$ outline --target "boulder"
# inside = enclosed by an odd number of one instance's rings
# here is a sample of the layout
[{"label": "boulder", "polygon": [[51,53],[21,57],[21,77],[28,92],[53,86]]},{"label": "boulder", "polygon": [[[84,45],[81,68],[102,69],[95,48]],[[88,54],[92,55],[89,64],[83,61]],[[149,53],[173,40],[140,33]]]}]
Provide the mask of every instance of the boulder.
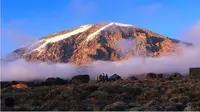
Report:
[{"label": "boulder", "polygon": [[51,77],[49,79],[48,77],[45,81],[45,84],[48,85],[62,85],[66,84],[66,81],[58,77],[55,78]]},{"label": "boulder", "polygon": [[172,77],[175,78],[182,78],[182,75],[180,73],[176,72],[174,73],[172,73]]},{"label": "boulder", "polygon": [[190,77],[200,78],[200,68],[191,68],[190,67],[189,72]]},{"label": "boulder", "polygon": [[70,83],[75,84],[89,83],[90,77],[89,75],[76,75],[78,76],[74,76],[71,80]]},{"label": "boulder", "polygon": [[157,76],[155,73],[147,73],[146,78],[150,79],[154,79],[158,77]]},{"label": "boulder", "polygon": [[12,82],[12,86],[13,85],[19,84],[17,81],[13,80]]},{"label": "boulder", "polygon": [[163,78],[163,74],[157,74],[157,78]]},{"label": "boulder", "polygon": [[115,74],[111,76],[111,78],[110,76],[108,80],[110,81],[114,81],[121,80],[121,77],[119,75]]},{"label": "boulder", "polygon": [[127,79],[129,80],[137,80],[139,79],[134,76],[132,76]]}]

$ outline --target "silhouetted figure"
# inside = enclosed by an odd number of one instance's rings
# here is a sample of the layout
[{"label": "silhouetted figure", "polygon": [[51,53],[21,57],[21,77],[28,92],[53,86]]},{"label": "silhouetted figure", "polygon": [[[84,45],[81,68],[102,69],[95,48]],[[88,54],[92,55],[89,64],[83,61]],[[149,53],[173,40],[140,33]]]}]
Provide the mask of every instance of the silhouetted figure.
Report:
[{"label": "silhouetted figure", "polygon": [[96,79],[96,81],[99,82],[99,76],[97,74]]},{"label": "silhouetted figure", "polygon": [[102,81],[105,82],[105,74],[103,72]]},{"label": "silhouetted figure", "polygon": [[108,77],[107,73],[105,77],[106,81],[107,83],[108,81]]},{"label": "silhouetted figure", "polygon": [[101,82],[103,78],[104,77],[100,74],[99,78],[99,82]]}]

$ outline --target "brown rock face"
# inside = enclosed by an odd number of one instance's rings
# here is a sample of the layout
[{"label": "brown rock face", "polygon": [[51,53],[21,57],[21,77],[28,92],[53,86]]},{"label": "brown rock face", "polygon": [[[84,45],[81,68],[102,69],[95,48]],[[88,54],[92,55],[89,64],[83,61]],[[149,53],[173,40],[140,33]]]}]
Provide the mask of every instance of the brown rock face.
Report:
[{"label": "brown rock face", "polygon": [[[128,25],[117,23],[110,23],[106,24],[98,24],[82,26],[78,28],[70,30],[60,32],[46,37],[41,39],[37,44],[38,45],[33,44],[34,47],[24,48],[18,49],[14,51],[17,53],[28,61],[39,61],[55,63],[59,62],[64,63],[69,63],[67,62],[73,63],[77,65],[84,65],[89,63],[95,60],[112,61],[116,61],[121,60],[137,55],[146,57],[150,56],[152,57],[156,57],[164,55],[169,55],[175,52],[176,48],[175,46],[179,41],[165,37],[147,30]],[[119,43],[124,40],[127,40],[119,46],[117,43]],[[123,50],[120,47],[126,46]],[[129,44],[125,43],[128,42]]]}]

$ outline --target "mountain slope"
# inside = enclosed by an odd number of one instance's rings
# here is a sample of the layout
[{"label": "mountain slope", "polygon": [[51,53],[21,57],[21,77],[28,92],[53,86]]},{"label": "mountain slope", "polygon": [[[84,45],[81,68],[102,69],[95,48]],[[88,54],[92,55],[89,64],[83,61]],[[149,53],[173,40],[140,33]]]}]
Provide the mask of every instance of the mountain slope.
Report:
[{"label": "mountain slope", "polygon": [[[165,55],[169,55],[176,51],[175,45],[180,42],[174,39],[168,38],[150,31],[136,27],[131,25],[118,23],[106,23],[104,24],[93,24],[81,26],[77,28],[56,33],[45,37],[36,42],[30,46],[26,48],[21,48],[13,51],[28,61],[38,61],[51,62],[56,63],[54,62],[69,63],[67,62],[73,63],[77,65],[84,65],[89,63],[95,60],[114,61],[125,59],[132,56],[137,55],[147,57],[149,56],[154,57]],[[126,40],[125,43],[122,42],[122,46],[129,46],[129,47],[122,50],[118,44],[119,42]],[[130,46],[126,42],[131,43]]]}]

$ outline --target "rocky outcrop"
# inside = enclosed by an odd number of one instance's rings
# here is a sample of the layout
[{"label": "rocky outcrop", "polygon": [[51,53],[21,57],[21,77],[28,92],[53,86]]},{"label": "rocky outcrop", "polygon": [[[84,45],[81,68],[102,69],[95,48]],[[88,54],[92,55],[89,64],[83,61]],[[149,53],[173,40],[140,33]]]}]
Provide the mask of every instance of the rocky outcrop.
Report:
[{"label": "rocky outcrop", "polygon": [[89,75],[76,75],[78,76],[74,76],[71,80],[70,83],[74,84],[78,84],[87,83],[91,80],[90,79]]},{"label": "rocky outcrop", "polygon": [[157,75],[154,73],[147,73],[146,78],[149,79],[153,79],[157,78]]},{"label": "rocky outcrop", "polygon": [[66,82],[65,80],[58,77],[55,78],[51,77],[49,79],[48,77],[45,81],[45,84],[48,85],[62,85],[67,84],[67,80]]}]

